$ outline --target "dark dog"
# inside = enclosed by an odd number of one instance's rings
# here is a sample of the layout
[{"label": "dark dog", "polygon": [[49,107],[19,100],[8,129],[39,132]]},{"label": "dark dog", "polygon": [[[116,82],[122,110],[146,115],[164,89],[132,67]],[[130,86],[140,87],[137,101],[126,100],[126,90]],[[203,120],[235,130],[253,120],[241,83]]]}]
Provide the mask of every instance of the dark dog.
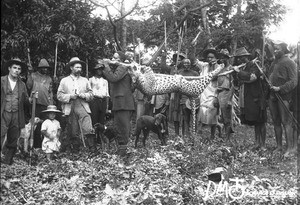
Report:
[{"label": "dark dog", "polygon": [[139,138],[139,136],[141,132],[142,129],[143,131],[143,136],[144,134],[143,143],[144,148],[145,146],[146,140],[149,135],[149,132],[152,131],[156,134],[157,134],[159,139],[160,139],[162,145],[166,145],[166,136],[165,136],[168,132],[167,121],[166,116],[163,116],[165,115],[158,113],[160,114],[156,114],[154,117],[146,115],[141,116],[137,121],[135,131],[136,140],[135,141],[135,146],[137,149],[137,145]]},{"label": "dark dog", "polygon": [[95,132],[97,136],[96,135],[97,139],[99,137],[102,148],[103,149],[105,149],[105,144],[108,144],[109,149],[110,148],[110,144],[114,141],[115,141],[117,145],[117,141],[118,139],[119,133],[116,127],[112,125],[110,126],[106,126],[100,123],[96,123],[94,126]]}]

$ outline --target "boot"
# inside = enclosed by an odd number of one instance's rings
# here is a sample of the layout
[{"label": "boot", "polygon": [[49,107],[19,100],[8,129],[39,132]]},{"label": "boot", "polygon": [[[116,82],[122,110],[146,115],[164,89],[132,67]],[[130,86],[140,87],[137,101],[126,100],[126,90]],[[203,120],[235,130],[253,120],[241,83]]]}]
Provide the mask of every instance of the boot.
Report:
[{"label": "boot", "polygon": [[13,158],[16,152],[16,148],[8,148],[7,152],[6,153],[3,161],[2,162],[2,163],[10,165],[12,165],[13,161]]}]

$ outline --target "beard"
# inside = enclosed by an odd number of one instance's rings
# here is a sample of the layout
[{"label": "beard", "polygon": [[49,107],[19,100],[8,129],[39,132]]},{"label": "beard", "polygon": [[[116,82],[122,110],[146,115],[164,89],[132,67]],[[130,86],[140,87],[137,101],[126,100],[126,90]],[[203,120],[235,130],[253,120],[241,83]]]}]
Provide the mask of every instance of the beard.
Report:
[{"label": "beard", "polygon": [[282,51],[279,51],[275,52],[275,59],[280,59],[285,53]]}]

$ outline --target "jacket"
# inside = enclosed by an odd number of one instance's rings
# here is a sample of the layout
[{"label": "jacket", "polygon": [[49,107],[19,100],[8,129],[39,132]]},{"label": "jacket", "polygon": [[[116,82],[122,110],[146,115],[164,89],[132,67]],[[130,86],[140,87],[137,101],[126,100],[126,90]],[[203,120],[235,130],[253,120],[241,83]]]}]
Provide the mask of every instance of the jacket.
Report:
[{"label": "jacket", "polygon": [[93,94],[88,79],[80,76],[79,78],[75,80],[74,76],[69,75],[61,80],[57,93],[57,98],[61,103],[62,101],[62,111],[65,115],[69,115],[71,111],[72,107],[72,100],[70,100],[70,96],[73,94],[78,93],[76,94],[84,93],[85,95],[85,100],[80,100],[80,101],[82,105],[85,109],[87,113],[91,113],[91,111],[88,102],[92,100],[93,98]]},{"label": "jacket", "polygon": [[113,111],[122,110],[135,110],[134,99],[131,87],[132,81],[130,76],[127,71],[127,68],[126,68],[122,66],[118,66],[114,71],[109,67],[104,67],[106,68],[102,71],[108,81],[111,83],[111,98],[113,106],[112,109]]},{"label": "jacket", "polygon": [[[30,105],[29,100],[29,98],[26,86],[24,82],[19,79],[17,82],[16,86],[18,86],[18,95],[19,103],[18,101],[19,110],[18,108],[19,123],[19,127],[20,129],[25,127],[25,106],[29,106]],[[8,75],[1,77],[1,115],[2,117],[3,113],[6,103],[5,97],[8,90]]]}]

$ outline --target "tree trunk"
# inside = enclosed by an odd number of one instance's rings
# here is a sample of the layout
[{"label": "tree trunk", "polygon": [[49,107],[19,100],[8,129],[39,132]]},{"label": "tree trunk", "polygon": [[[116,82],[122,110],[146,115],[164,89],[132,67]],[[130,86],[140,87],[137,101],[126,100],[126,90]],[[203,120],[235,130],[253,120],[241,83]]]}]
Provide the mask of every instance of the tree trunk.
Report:
[{"label": "tree trunk", "polygon": [[[232,49],[231,47],[232,52],[230,52],[234,55],[235,55],[237,47],[238,39],[238,34],[235,30],[234,33],[234,34],[232,42],[232,47],[231,45]],[[237,17],[241,16],[241,6],[242,0],[238,0],[237,3],[237,14],[236,12]]]},{"label": "tree trunk", "polygon": [[[212,43],[211,34],[209,26],[207,22],[207,7],[205,7],[201,9],[201,14],[204,30],[208,35],[208,42],[209,42],[207,46],[209,47],[213,47]],[[206,0],[200,0],[201,5],[203,5],[207,3]]]},{"label": "tree trunk", "polygon": [[[121,21],[121,45],[125,50],[126,48],[127,43],[126,39],[127,35],[127,29],[126,20],[124,17]],[[122,17],[125,13],[125,7],[124,0],[121,5],[121,15]]]}]

